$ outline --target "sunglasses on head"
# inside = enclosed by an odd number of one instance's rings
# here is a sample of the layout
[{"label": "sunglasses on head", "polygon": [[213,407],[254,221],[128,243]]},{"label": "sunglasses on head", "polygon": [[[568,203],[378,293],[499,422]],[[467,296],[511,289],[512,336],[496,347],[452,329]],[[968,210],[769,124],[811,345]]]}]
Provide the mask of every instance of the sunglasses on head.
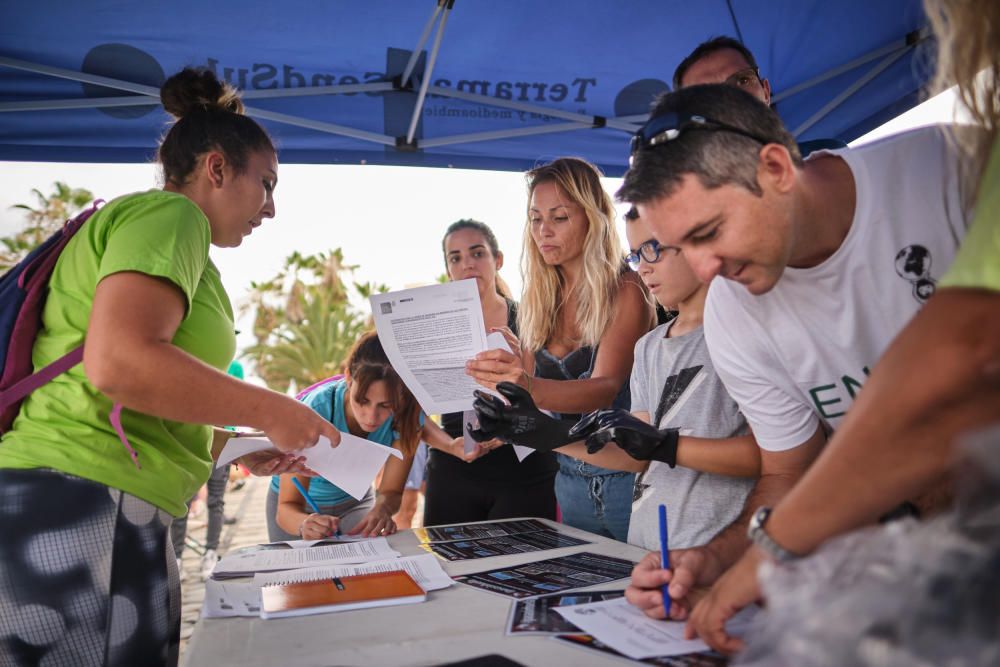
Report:
[{"label": "sunglasses on head", "polygon": [[641,150],[665,144],[677,138],[687,131],[691,130],[722,131],[734,133],[751,139],[763,144],[775,143],[774,141],[737,127],[696,114],[669,112],[651,119],[632,136],[630,144],[630,156],[629,163],[631,167],[637,153]]}]

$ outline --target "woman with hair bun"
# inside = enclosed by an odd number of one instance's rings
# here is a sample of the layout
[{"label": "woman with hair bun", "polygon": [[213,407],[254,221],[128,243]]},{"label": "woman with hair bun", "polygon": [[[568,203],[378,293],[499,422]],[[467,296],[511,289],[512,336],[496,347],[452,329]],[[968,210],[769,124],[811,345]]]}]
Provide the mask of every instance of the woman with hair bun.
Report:
[{"label": "woman with hair bun", "polygon": [[[236,380],[225,372],[235,353],[234,315],[217,269],[209,258],[209,246],[235,247],[275,211],[273,193],[277,180],[276,150],[266,132],[245,114],[236,93],[207,70],[186,69],[167,80],[160,93],[164,108],[177,118],[160,143],[158,160],[163,170],[164,188],[123,196],[100,208],[67,245],[55,266],[32,357],[37,370],[87,341],[83,362],[28,395],[0,451],[0,664],[171,665],[177,662],[180,624],[180,585],[167,531],[173,516],[184,515],[186,501],[208,479],[212,464],[212,425],[240,424],[262,429],[282,453],[250,455],[241,461],[258,475],[304,471],[300,450],[315,445],[322,434],[338,445],[339,431],[309,408],[285,395]],[[120,439],[110,418],[115,403],[124,406],[120,419],[126,439]]]}]

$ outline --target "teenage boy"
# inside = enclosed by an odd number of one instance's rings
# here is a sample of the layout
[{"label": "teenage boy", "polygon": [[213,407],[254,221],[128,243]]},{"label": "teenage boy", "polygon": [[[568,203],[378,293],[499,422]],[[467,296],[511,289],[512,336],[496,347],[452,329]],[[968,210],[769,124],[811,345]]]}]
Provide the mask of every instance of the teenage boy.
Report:
[{"label": "teenage boy", "polygon": [[[659,548],[658,506],[663,503],[667,509],[671,544],[683,549],[704,544],[739,515],[759,469],[759,452],[742,414],[716,374],[703,337],[702,320],[707,287],[696,278],[676,247],[660,246],[633,209],[626,216],[626,233],[631,249],[628,261],[659,304],[676,312],[676,317],[637,340],[630,384],[633,412],[606,409],[593,414],[592,419],[601,426],[605,439],[587,447],[582,441],[559,447],[557,451],[603,467],[638,473],[627,542],[649,549]],[[473,437],[500,438],[542,449],[553,449],[571,437],[535,437],[546,431],[552,421],[536,409],[527,393],[512,385],[502,391],[512,401],[509,407],[484,395],[476,403],[482,427]],[[522,426],[529,416],[538,427],[532,432]],[[647,436],[644,442],[632,437],[637,431]]]},{"label": "teenage boy", "polygon": [[[927,127],[847,151],[820,151],[803,161],[794,140],[771,109],[731,85],[693,86],[662,96],[633,143],[632,164],[617,197],[634,203],[658,242],[680,247],[695,273],[710,286],[705,313],[705,335],[715,367],[746,416],[761,448],[761,476],[739,520],[702,548],[673,556],[674,572],[662,570],[649,558],[634,571],[630,600],[654,616],[663,617],[663,606],[653,595],[669,581],[673,618],[685,618],[695,600],[688,595],[718,579],[745,552],[751,515],[753,541],[779,558],[788,552],[766,534],[767,509],[785,495],[813,461],[859,391],[869,371],[891,341],[930,296],[965,234],[967,217],[958,183],[957,150],[947,127]],[[707,624],[718,626],[737,609],[717,607],[711,595],[701,603],[713,611],[698,614],[703,624],[696,628],[705,637]]]}]

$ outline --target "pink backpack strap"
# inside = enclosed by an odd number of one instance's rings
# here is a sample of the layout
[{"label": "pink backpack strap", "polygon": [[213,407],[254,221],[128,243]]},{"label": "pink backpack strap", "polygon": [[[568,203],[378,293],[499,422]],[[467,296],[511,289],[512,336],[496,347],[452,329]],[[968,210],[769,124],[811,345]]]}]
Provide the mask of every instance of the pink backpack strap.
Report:
[{"label": "pink backpack strap", "polygon": [[[18,402],[38,388],[82,362],[84,351],[84,346],[80,345],[55,361],[36,372],[23,378],[0,394],[0,410]],[[115,403],[109,416],[110,422],[137,469],[141,469],[138,459],[137,453],[128,440],[121,421],[122,404]]]},{"label": "pink backpack strap", "polygon": [[82,362],[84,346],[81,345],[40,370],[19,380],[0,395],[0,410],[21,400],[36,389],[47,383],[57,376]]},{"label": "pink backpack strap", "polygon": [[130,444],[124,431],[121,420],[121,413],[124,406],[120,403],[115,403],[109,415],[109,420],[118,435],[121,442],[129,454],[136,468],[141,469],[136,451]]}]

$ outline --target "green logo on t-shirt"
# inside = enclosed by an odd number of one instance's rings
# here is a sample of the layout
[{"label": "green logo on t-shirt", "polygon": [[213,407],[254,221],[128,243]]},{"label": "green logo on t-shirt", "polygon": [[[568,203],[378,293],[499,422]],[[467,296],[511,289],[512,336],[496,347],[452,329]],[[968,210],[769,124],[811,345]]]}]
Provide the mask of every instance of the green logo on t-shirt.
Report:
[{"label": "green logo on t-shirt", "polygon": [[[837,404],[852,402],[863,385],[863,381],[846,374],[841,376],[839,383],[824,384],[809,389],[809,393],[813,400],[817,411],[824,419],[832,419],[840,417],[846,414],[846,407],[842,407]],[[871,372],[866,365],[862,370],[866,378]]]}]

